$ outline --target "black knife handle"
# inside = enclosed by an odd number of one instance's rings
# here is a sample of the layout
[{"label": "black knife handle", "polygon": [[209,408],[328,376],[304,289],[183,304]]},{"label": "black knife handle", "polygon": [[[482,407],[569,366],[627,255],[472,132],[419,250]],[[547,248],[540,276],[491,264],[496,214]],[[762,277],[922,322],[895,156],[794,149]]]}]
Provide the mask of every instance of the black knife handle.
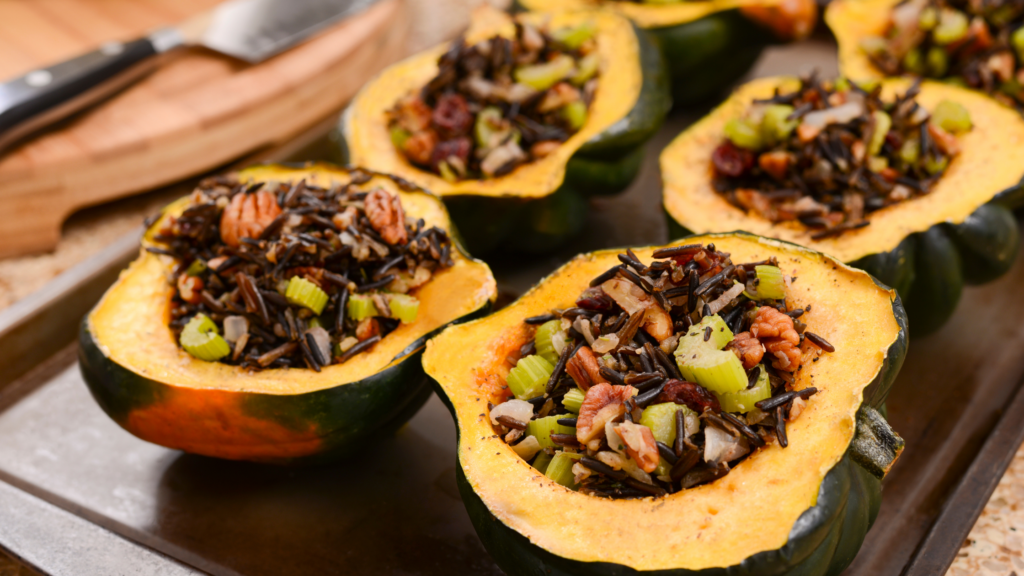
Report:
[{"label": "black knife handle", "polygon": [[0,84],[0,151],[27,135],[64,118],[107,97],[140,77],[151,68],[156,56],[161,51],[149,37],[127,42],[111,42],[94,51],[52,66],[35,70],[21,77]]}]

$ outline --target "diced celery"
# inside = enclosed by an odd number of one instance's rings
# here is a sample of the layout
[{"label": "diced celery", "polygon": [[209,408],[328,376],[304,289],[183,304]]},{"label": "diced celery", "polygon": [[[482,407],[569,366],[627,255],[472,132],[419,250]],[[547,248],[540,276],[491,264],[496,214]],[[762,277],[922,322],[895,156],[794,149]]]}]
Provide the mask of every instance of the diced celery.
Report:
[{"label": "diced celery", "polygon": [[405,144],[411,135],[408,131],[398,126],[395,126],[390,129],[390,137],[393,144],[396,148],[403,149]]},{"label": "diced celery", "polygon": [[542,450],[537,454],[533,462],[532,466],[542,473],[545,473],[552,459],[552,455]]},{"label": "diced celery", "polygon": [[454,171],[450,166],[447,161],[442,160],[438,164],[438,171],[441,177],[447,182],[453,183],[457,181],[458,177]]},{"label": "diced celery", "polygon": [[938,22],[938,11],[933,7],[927,7],[922,9],[919,16],[919,28],[926,31],[934,28]]},{"label": "diced celery", "polygon": [[908,51],[904,56],[902,62],[903,68],[914,74],[923,74],[925,67],[925,62],[920,50],[915,48]]},{"label": "diced celery", "polygon": [[872,137],[868,147],[868,156],[877,156],[880,152],[885,142],[886,136],[892,125],[891,117],[885,112],[880,110],[875,110],[872,115],[873,125]]},{"label": "diced celery", "polygon": [[310,309],[317,315],[321,313],[328,300],[328,295],[318,286],[314,283],[299,276],[293,276],[290,280],[285,295],[289,302]]},{"label": "diced celery", "polygon": [[587,20],[574,27],[566,27],[553,31],[552,37],[571,50],[576,50],[585,42],[593,37],[596,29],[595,25],[593,21]]},{"label": "diced celery", "polygon": [[915,164],[919,158],[920,146],[919,140],[911,138],[906,140],[901,146],[899,155],[902,161],[907,164]]},{"label": "diced celery", "polygon": [[541,356],[553,364],[557,363],[559,355],[555,350],[552,340],[552,335],[561,330],[561,320],[555,319],[542,324],[537,330],[535,334],[535,346],[537,354]]},{"label": "diced celery", "polygon": [[1011,36],[1011,43],[1020,60],[1024,60],[1024,25],[1013,32]]},{"label": "diced celery", "polygon": [[586,104],[581,100],[577,100],[564,105],[560,112],[563,118],[565,119],[572,130],[579,130],[586,123],[588,116],[588,112]]},{"label": "diced celery", "polygon": [[500,143],[500,137],[505,131],[503,128],[504,124],[503,113],[501,109],[495,106],[489,106],[480,111],[477,116],[474,128],[474,133],[477,145],[483,148],[490,148]]},{"label": "diced celery", "polygon": [[183,349],[192,356],[201,360],[210,361],[215,361],[231,353],[231,346],[218,333],[217,326],[206,314],[197,314],[183,327],[179,340]]},{"label": "diced celery", "polygon": [[515,367],[510,370],[507,380],[508,387],[518,399],[523,400],[531,399],[541,395],[545,392],[546,383],[554,370],[554,365],[537,354],[521,358]]},{"label": "diced celery", "polygon": [[600,56],[596,51],[583,57],[577,62],[576,73],[570,78],[570,82],[578,86],[581,86],[594,77],[598,73],[600,66]]},{"label": "diced celery", "polygon": [[347,314],[349,318],[357,322],[370,317],[379,316],[380,314],[370,295],[354,294],[349,297],[347,305]]},{"label": "diced celery", "polygon": [[786,119],[794,112],[793,106],[783,105],[770,105],[765,109],[761,127],[762,136],[765,142],[772,144],[780,142],[786,139],[799,124],[799,120],[790,120]]},{"label": "diced celery", "polygon": [[961,39],[967,34],[969,25],[968,17],[962,12],[952,9],[945,8],[940,11],[938,22],[932,32],[933,41],[940,45],[947,45]]},{"label": "diced celery", "polygon": [[582,454],[563,452],[557,452],[548,465],[545,475],[559,484],[571,489],[575,489],[576,484],[574,480],[575,476],[571,470],[576,461],[582,458]]},{"label": "diced celery", "polygon": [[682,409],[684,416],[688,413],[693,414],[693,410],[685,406],[669,402],[648,406],[643,412],[639,423],[651,429],[656,440],[671,446],[676,438],[675,413]]},{"label": "diced celery", "polygon": [[557,423],[557,420],[565,416],[555,415],[542,418],[539,418],[529,421],[525,434],[534,436],[542,448],[551,448],[557,446],[550,438],[550,434],[576,434],[576,428],[565,426]]},{"label": "diced celery", "polygon": [[868,158],[868,166],[869,170],[877,173],[883,170],[888,167],[888,159],[884,157],[874,156]]},{"label": "diced celery", "polygon": [[925,57],[925,67],[927,74],[933,77],[941,77],[945,75],[948,70],[948,56],[945,49],[936,46],[928,50]]},{"label": "diced celery", "polygon": [[840,77],[834,81],[834,90],[838,92],[846,92],[851,88],[851,84],[847,78],[843,77]]},{"label": "diced celery", "polygon": [[929,154],[924,160],[924,168],[928,173],[933,175],[945,170],[949,162],[949,158],[945,156],[934,156]]},{"label": "diced celery", "polygon": [[767,371],[763,366],[759,366],[759,374],[758,379],[753,388],[746,388],[737,392],[722,394],[716,394],[723,411],[730,412],[746,413],[755,408],[755,403],[771,397],[771,386]]},{"label": "diced celery", "polygon": [[937,104],[931,116],[931,121],[943,129],[954,134],[965,132],[971,129],[972,123],[969,113],[966,108],[959,103],[949,100],[943,100]]},{"label": "diced celery", "polygon": [[187,269],[186,274],[190,276],[198,276],[205,272],[208,268],[206,264],[203,260],[196,258],[198,259],[193,260]]},{"label": "diced celery", "polygon": [[515,69],[514,74],[516,81],[538,90],[546,90],[558,82],[564,79],[575,70],[575,61],[570,55],[562,54],[547,62],[524,66]]},{"label": "diced celery", "polygon": [[654,471],[653,476],[669,476],[672,466],[663,458],[659,458],[659,462],[657,466]]},{"label": "diced celery", "polygon": [[562,403],[566,410],[575,414],[578,414],[585,397],[585,392],[579,388],[574,388],[563,396]]},{"label": "diced celery", "polygon": [[319,317],[313,317],[308,320],[307,324],[309,329],[317,328],[318,327],[323,328],[323,324]]},{"label": "diced celery", "polygon": [[[693,369],[694,362],[699,358],[704,357],[706,353],[717,352],[726,346],[733,338],[733,333],[719,315],[705,316],[700,323],[690,327],[686,335],[680,338],[678,346],[674,354],[677,364],[683,377],[688,381],[701,383]],[[712,329],[709,339],[705,341],[704,336],[708,327]],[[735,357],[734,353],[728,352],[726,354]]]},{"label": "diced celery", "polygon": [[752,294],[745,292],[748,296],[755,300],[774,299],[781,299],[785,297],[785,284],[782,272],[780,268],[776,266],[764,265],[759,265],[755,267],[756,276],[758,280],[756,293]]},{"label": "diced celery", "polygon": [[[705,349],[697,351],[685,358],[685,366],[693,381],[713,392],[720,393],[733,393],[744,389],[747,385],[747,376],[738,357],[732,351]],[[686,376],[686,372],[682,373]]]},{"label": "diced celery", "polygon": [[735,145],[742,148],[753,150],[757,150],[761,148],[763,144],[759,127],[744,119],[734,118],[727,122],[724,128],[725,136]]},{"label": "diced celery", "polygon": [[392,317],[399,319],[402,323],[409,324],[416,320],[418,313],[419,302],[417,298],[411,295],[395,293],[388,295],[388,302]]}]

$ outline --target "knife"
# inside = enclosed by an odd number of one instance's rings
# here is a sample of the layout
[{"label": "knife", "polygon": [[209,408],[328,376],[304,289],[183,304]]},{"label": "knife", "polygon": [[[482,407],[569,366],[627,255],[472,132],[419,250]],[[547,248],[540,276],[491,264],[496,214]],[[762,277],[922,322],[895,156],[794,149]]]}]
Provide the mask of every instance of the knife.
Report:
[{"label": "knife", "polygon": [[0,85],[0,152],[22,138],[112,95],[149,72],[159,63],[161,55],[167,55],[187,46],[202,46],[226,55],[255,64],[293,46],[324,28],[371,5],[376,0],[231,0],[176,25],[158,29],[142,38],[126,42],[109,42],[94,51],[48,67],[35,70]]}]

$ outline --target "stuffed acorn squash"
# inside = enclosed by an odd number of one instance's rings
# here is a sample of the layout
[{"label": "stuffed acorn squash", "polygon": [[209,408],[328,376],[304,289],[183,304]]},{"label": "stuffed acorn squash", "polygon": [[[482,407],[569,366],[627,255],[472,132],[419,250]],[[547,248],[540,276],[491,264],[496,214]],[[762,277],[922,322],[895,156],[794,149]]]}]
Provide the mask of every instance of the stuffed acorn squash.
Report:
[{"label": "stuffed acorn squash", "polygon": [[774,78],[755,81],[743,86],[724,104],[676,138],[662,153],[663,200],[674,235],[739,229],[803,244],[866,270],[902,294],[915,334],[921,335],[941,327],[956,307],[964,285],[988,282],[1006,272],[1017,254],[1019,238],[1018,224],[1009,209],[1020,204],[1020,179],[1024,169],[1024,119],[981,94],[948,85],[889,80],[869,91],[842,80],[834,84],[813,79]]},{"label": "stuffed acorn squash", "polygon": [[840,67],[843,74],[856,79],[878,78],[905,74],[937,79],[982,91],[1010,106],[1024,109],[1024,29],[1024,6],[1001,0],[980,3],[963,0],[853,0],[839,0],[830,4],[826,12],[826,19],[839,44]]},{"label": "stuffed acorn squash", "polygon": [[323,460],[358,446],[371,436],[400,426],[420,408],[431,392],[419,361],[427,338],[447,325],[485,314],[496,296],[495,282],[487,265],[464,254],[449,238],[451,226],[440,199],[399,179],[370,171],[319,165],[296,167],[266,165],[203,181],[193,194],[166,207],[144,235],[140,254],[84,320],[80,336],[80,367],[91,392],[105,412],[133,435],[163,446],[220,458],[286,463]]},{"label": "stuffed acorn squash", "polygon": [[461,40],[414,56],[389,68],[364,87],[344,114],[339,138],[350,163],[392,173],[430,189],[443,198],[468,248],[476,254],[498,248],[514,251],[542,251],[576,233],[583,224],[587,195],[615,193],[626,188],[640,170],[644,142],[658,129],[671,104],[660,52],[626,19],[608,12],[570,12],[547,17],[530,13],[514,18],[487,7],[476,10],[471,28]]},{"label": "stuffed acorn squash", "polygon": [[750,69],[766,46],[775,43],[802,39],[811,33],[817,21],[817,3],[812,0],[674,0],[651,2],[631,0],[517,0],[518,5],[528,10],[547,11],[600,7],[611,9],[629,18],[649,33],[661,49],[672,80],[672,94],[676,104],[688,104],[707,99],[720,93],[736,82]]},{"label": "stuffed acorn squash", "polygon": [[691,237],[666,247],[589,253],[573,259],[510,306],[486,318],[450,328],[428,342],[423,366],[452,412],[459,430],[457,475],[464,502],[485,546],[507,574],[837,574],[853,559],[880,505],[880,482],[904,446],[878,412],[907,352],[905,317],[897,293],[827,256],[784,242],[736,233]]}]

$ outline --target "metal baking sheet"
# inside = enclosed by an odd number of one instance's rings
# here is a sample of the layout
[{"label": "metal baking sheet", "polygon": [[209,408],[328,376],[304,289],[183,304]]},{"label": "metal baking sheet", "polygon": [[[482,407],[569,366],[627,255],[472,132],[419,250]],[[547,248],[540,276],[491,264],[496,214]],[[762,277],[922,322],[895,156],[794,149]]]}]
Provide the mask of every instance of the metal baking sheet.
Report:
[{"label": "metal baking sheet", "polygon": [[[73,341],[78,320],[133,254],[136,238],[130,236],[0,315],[0,483],[0,545],[41,572],[57,574],[150,573],[179,574],[197,570],[214,574],[501,574],[474,533],[455,486],[455,432],[451,417],[435,397],[406,426],[345,462],[314,468],[283,468],[222,461],[180,453],[142,442],[120,429],[99,410],[78,374]],[[885,483],[882,513],[848,574],[937,574],[948,566],[1022,439],[1024,356],[1024,327],[1019,322],[1024,306],[1015,289],[1024,281],[1024,258],[1005,278],[985,287],[967,289],[954,319],[938,334],[914,341],[889,403],[891,422],[907,441],[907,450]],[[527,258],[491,260],[504,295],[517,295],[575,253],[596,248],[665,242],[667,233],[660,206],[657,151],[703,111],[675,116],[649,146],[648,158],[638,183],[622,196],[594,200],[584,235],[552,254]],[[826,74],[834,72],[834,48],[821,41],[771,52],[756,70],[759,75],[820,69]]]}]

